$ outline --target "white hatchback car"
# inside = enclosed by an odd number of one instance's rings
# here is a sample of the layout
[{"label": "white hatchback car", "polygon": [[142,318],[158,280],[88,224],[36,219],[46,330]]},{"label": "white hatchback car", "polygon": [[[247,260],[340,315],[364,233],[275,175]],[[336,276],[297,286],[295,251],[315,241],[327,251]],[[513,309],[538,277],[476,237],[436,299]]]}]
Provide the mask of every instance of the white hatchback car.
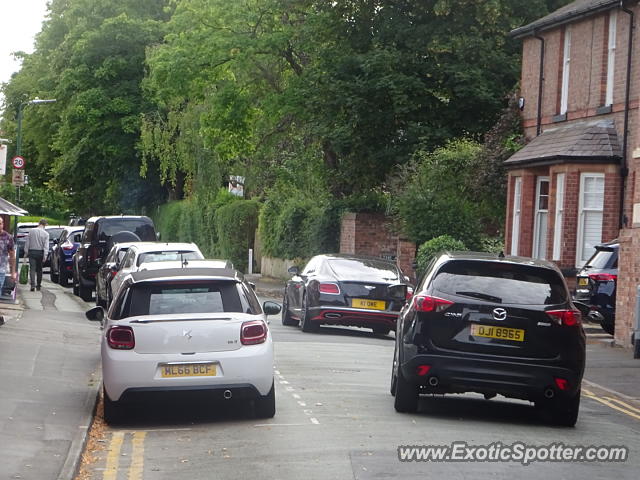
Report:
[{"label": "white hatchback car", "polygon": [[134,272],[124,280],[107,313],[99,305],[86,312],[87,318],[102,322],[104,332],[101,344],[104,397],[104,418],[107,423],[117,423],[121,419],[124,405],[149,395],[195,390],[208,392],[215,398],[253,400],[255,415],[263,419],[275,416],[275,399],[273,369],[273,346],[266,316],[279,314],[281,305],[267,301],[261,306],[253,290],[236,270],[205,268],[180,268]]}]

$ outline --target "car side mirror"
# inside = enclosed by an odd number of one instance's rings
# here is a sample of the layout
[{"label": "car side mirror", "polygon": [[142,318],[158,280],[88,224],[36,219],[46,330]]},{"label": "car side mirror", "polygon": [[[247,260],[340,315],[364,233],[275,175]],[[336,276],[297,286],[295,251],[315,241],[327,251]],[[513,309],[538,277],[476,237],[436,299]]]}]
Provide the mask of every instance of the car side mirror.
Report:
[{"label": "car side mirror", "polygon": [[157,231],[156,236],[157,241],[160,241],[161,239],[161,234],[162,233],[158,232]]},{"label": "car side mirror", "polygon": [[252,289],[253,290],[255,291],[256,290],[256,286],[255,283],[251,282],[247,282]]},{"label": "car side mirror", "polygon": [[263,310],[266,315],[276,315],[280,313],[282,309],[281,305],[275,302],[267,301],[265,301],[263,305]]},{"label": "car side mirror", "polygon": [[388,287],[389,292],[392,297],[406,299],[409,286],[403,283],[398,283],[400,284],[393,284]]},{"label": "car side mirror", "polygon": [[294,275],[294,276],[299,274],[300,272],[299,268],[296,266],[293,266],[289,267],[288,270],[287,270],[289,274]]},{"label": "car side mirror", "polygon": [[97,321],[101,322],[103,321],[105,317],[105,313],[104,308],[100,306],[97,306],[85,312],[85,317],[91,321]]}]

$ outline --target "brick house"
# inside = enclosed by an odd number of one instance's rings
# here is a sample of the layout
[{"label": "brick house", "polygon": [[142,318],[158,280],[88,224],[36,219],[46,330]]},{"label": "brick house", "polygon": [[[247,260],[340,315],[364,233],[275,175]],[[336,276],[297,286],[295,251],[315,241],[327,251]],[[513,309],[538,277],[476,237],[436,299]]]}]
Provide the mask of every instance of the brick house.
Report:
[{"label": "brick house", "polygon": [[520,105],[527,145],[505,162],[508,170],[508,196],[505,231],[505,246],[508,253],[551,260],[557,263],[571,282],[577,270],[593,253],[595,244],[619,238],[620,252],[617,294],[615,342],[622,345],[630,346],[636,298],[636,287],[640,282],[640,194],[638,170],[640,166],[640,126],[638,118],[640,83],[637,26],[640,9],[637,1],[603,0],[577,0],[540,19],[513,31],[510,35],[523,41]]}]

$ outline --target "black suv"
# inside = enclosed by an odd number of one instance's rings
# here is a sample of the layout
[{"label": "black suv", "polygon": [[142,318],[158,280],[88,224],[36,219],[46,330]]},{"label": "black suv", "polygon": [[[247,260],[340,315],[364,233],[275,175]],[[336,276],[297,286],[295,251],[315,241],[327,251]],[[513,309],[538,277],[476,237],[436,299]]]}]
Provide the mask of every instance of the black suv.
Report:
[{"label": "black suv", "polygon": [[80,245],[73,257],[73,292],[86,301],[91,301],[96,282],[95,278],[98,270],[114,243],[128,241],[156,241],[157,238],[153,221],[147,216],[126,216],[114,216],[92,217],[86,221]]},{"label": "black suv", "polygon": [[575,299],[590,306],[588,317],[601,325],[602,329],[613,336],[615,325],[615,312],[619,245],[618,240],[594,246],[596,251],[577,274],[577,285]]},{"label": "black suv", "polygon": [[580,400],[580,387],[585,365],[585,335],[581,322],[581,313],[573,304],[564,277],[554,264],[529,258],[496,256],[486,253],[443,253],[434,259],[419,282],[412,300],[405,305],[399,317],[390,391],[395,395],[395,409],[399,412],[413,412],[418,410],[419,394],[437,394],[475,392],[483,394],[487,399],[496,395],[533,401],[537,407],[551,416],[554,423],[573,427],[577,420]]}]

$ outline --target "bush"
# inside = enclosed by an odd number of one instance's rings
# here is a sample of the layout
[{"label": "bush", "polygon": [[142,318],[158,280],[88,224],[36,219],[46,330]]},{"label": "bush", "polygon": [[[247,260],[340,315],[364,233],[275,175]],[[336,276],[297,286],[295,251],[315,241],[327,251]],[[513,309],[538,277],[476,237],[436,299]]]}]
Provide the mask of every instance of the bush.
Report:
[{"label": "bush", "polygon": [[425,272],[430,261],[439,253],[443,251],[466,251],[468,249],[463,242],[448,235],[441,235],[425,242],[419,247],[416,259],[417,266],[416,270],[419,275]]},{"label": "bush", "polygon": [[248,250],[254,246],[254,241],[259,211],[259,204],[257,200],[237,200],[216,210],[215,217],[215,226],[217,233],[218,244],[217,249],[220,257],[231,260],[238,270],[246,272],[248,265]]}]

